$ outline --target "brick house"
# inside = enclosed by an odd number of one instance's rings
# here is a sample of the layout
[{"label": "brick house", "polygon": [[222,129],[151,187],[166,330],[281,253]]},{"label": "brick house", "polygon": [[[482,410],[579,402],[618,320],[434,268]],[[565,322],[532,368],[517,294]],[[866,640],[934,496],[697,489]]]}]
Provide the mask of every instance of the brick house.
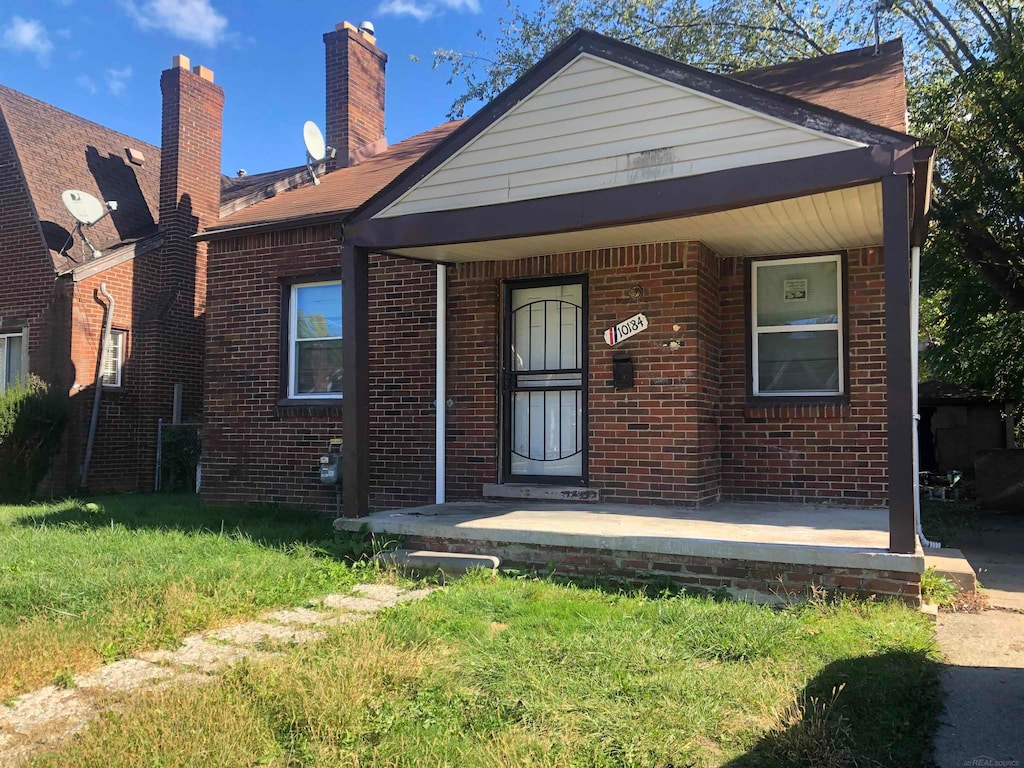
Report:
[{"label": "brick house", "polygon": [[[499,554],[511,562],[628,578],[659,574],[690,585],[767,596],[776,580],[798,592],[813,584],[918,597],[921,554],[915,532],[911,267],[923,239],[933,153],[907,134],[902,45],[898,42],[732,75],[714,75],[583,30],[572,35],[499,97],[461,125],[447,124],[369,157],[352,157],[352,132],[371,125],[355,146],[379,141],[383,110],[383,59],[372,40],[341,24],[327,36],[328,144],[349,149],[349,159],[316,186],[296,189],[222,220],[200,237],[210,241],[206,498],[332,506],[332,490],[317,483],[316,460],[330,438],[344,438],[342,528],[369,527],[420,547]],[[346,117],[336,119],[340,44],[348,88],[380,99],[349,99]]]},{"label": "brick house", "polygon": [[[111,302],[100,292],[101,284],[113,300],[110,344],[102,368],[102,396],[87,483],[90,491],[152,490],[158,417],[171,418],[175,385],[180,384],[182,417],[197,418],[201,410],[206,246],[190,239],[195,232],[227,214],[307,177],[293,169],[244,179],[225,179],[220,171],[222,89],[213,82],[213,73],[180,57],[160,78],[164,103],[160,149],[0,85],[0,249],[5,255],[5,277],[0,283],[0,390],[31,372],[71,396],[72,416],[64,446],[45,489],[57,493],[78,487],[92,409],[104,321]],[[95,251],[84,241],[62,200],[63,190],[81,190],[103,201],[116,201],[116,211],[83,231]]]}]

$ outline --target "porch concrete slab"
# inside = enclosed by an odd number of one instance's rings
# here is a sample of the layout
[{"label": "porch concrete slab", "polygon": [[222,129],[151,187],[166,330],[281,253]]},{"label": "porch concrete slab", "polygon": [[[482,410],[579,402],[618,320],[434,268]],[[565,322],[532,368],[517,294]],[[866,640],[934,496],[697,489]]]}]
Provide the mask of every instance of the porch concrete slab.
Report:
[{"label": "porch concrete slab", "polygon": [[581,504],[529,502],[455,502],[372,514],[364,518],[335,520],[336,529],[355,531],[364,526],[372,532],[393,535],[629,551],[740,560],[858,568],[916,573],[924,571],[924,557],[919,547],[915,554],[893,554],[888,551],[888,512],[883,509],[858,509],[823,506],[753,503],[723,503],[697,508],[686,508],[599,503]]},{"label": "porch concrete slab", "polygon": [[937,574],[953,581],[960,591],[975,592],[977,585],[974,569],[960,550],[951,548],[935,548],[925,551],[925,568],[934,568]]}]

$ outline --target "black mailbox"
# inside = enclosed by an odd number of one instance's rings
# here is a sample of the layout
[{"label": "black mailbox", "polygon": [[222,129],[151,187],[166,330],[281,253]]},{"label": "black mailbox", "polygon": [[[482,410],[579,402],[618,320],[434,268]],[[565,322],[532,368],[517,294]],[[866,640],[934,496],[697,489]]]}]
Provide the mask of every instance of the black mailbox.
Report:
[{"label": "black mailbox", "polygon": [[632,359],[625,356],[617,356],[613,358],[613,383],[614,389],[619,390],[630,388],[634,386],[634,368]]}]

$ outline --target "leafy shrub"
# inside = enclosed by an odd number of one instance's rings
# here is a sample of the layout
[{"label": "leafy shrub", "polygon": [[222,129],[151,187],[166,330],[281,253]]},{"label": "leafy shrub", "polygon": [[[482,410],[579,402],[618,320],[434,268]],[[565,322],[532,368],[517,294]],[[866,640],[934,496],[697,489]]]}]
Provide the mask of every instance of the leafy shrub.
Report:
[{"label": "leafy shrub", "polygon": [[8,388],[0,397],[0,501],[19,502],[29,498],[48,471],[61,444],[61,437],[68,419],[68,404],[66,398],[51,390],[44,382],[33,376],[24,384]]}]

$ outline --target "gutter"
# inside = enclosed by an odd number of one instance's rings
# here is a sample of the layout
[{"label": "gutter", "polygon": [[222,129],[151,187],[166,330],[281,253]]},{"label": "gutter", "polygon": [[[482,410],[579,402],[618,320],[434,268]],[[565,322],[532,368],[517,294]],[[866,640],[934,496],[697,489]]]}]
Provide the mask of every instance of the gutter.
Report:
[{"label": "gutter", "polygon": [[190,239],[199,242],[208,242],[251,234],[292,229],[308,225],[342,223],[351,211],[332,211],[324,213],[309,215],[300,215],[285,219],[247,224],[219,229],[208,229],[202,232],[192,235]]}]

